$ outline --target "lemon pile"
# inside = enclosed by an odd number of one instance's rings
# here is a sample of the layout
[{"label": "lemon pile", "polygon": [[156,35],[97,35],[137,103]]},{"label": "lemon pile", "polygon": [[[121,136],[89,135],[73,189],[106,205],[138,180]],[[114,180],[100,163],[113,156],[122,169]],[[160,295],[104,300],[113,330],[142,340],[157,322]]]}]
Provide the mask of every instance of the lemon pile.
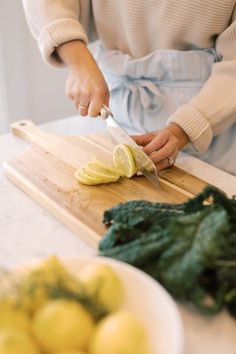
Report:
[{"label": "lemon pile", "polygon": [[[56,258],[52,257],[36,269],[30,272],[21,282],[13,294],[0,298],[0,354],[7,354],[127,354],[150,354],[146,330],[140,321],[128,311],[121,310],[124,293],[123,285],[115,272],[110,266],[100,263],[92,263],[81,269],[76,277],[71,275]],[[99,318],[95,315],[93,301],[105,311]]]},{"label": "lemon pile", "polygon": [[76,170],[75,176],[81,184],[90,185],[96,185],[104,183],[116,182],[122,177],[130,178],[138,172],[138,167],[137,160],[141,161],[143,167],[149,171],[153,170],[154,166],[150,160],[143,154],[140,155],[139,150],[130,145],[120,144],[116,145],[113,151],[113,165],[111,166],[107,165],[102,162],[97,160],[94,162],[89,162],[77,171]]}]

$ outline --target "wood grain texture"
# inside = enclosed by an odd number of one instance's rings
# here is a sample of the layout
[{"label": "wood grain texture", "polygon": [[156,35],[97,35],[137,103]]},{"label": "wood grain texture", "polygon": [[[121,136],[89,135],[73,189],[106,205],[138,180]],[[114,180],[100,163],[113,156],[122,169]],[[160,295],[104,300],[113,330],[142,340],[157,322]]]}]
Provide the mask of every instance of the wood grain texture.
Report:
[{"label": "wood grain texture", "polygon": [[87,186],[79,184],[74,177],[74,172],[84,164],[96,157],[103,161],[112,163],[112,152],[114,145],[107,135],[95,135],[87,137],[76,136],[70,137],[55,135],[41,130],[30,121],[21,121],[13,124],[13,133],[31,142],[30,148],[20,155],[9,160],[4,163],[5,174],[9,179],[80,237],[95,248],[107,229],[102,223],[104,211],[119,203],[131,200],[145,199],[152,201],[175,203],[183,202],[191,195],[199,192],[207,184],[197,178],[181,170],[174,167],[161,173],[160,189],[156,188],[142,176],[129,179],[122,178],[119,182],[94,186]]}]

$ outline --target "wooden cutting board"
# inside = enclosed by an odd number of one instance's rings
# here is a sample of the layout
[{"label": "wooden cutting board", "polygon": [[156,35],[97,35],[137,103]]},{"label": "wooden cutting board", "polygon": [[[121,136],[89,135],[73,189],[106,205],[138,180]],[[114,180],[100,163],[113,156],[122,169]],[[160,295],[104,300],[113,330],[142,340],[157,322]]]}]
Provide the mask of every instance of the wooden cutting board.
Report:
[{"label": "wooden cutting board", "polygon": [[156,188],[142,176],[138,176],[131,179],[121,179],[119,182],[94,186],[86,186],[78,184],[73,173],[84,164],[96,157],[105,162],[112,163],[112,152],[114,144],[108,135],[72,136],[55,135],[44,131],[35,126],[32,121],[20,121],[12,124],[12,133],[30,142],[30,146],[26,151],[4,163],[5,174],[9,179],[57,218],[76,234],[92,246],[97,247],[98,242],[105,233],[106,229],[102,222],[104,211],[119,203],[131,200],[144,199],[159,202],[181,203],[190,197],[198,193],[206,186],[205,182],[175,167],[161,172],[160,177],[160,189]]}]

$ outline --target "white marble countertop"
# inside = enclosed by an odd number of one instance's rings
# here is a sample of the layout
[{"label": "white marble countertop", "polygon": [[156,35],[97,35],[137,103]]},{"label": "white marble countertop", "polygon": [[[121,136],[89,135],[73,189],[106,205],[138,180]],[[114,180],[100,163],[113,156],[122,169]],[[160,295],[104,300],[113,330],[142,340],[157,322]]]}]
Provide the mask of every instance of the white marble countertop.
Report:
[{"label": "white marble countertop", "polygon": [[[19,153],[29,145],[20,139],[9,134],[0,136],[0,252],[0,265],[9,268],[14,268],[45,257],[52,254],[68,258],[94,254],[93,250],[57,220],[11,183],[4,178],[2,164],[4,160]],[[211,318],[205,318],[198,314],[189,311],[184,306],[179,306],[183,320],[186,334],[186,346],[184,354],[236,354],[236,322],[225,312]],[[217,186],[226,192],[229,196],[236,195],[236,178],[196,159],[183,154],[177,161],[177,165],[187,171]],[[48,131],[70,135],[87,135],[92,133],[103,132],[105,128],[104,122],[96,119],[80,118],[75,116],[41,126]]]}]

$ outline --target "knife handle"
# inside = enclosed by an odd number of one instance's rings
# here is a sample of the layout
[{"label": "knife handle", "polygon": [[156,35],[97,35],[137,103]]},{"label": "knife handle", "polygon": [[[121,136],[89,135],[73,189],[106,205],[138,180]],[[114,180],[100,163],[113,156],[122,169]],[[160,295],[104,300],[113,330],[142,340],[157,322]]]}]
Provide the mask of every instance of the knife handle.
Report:
[{"label": "knife handle", "polygon": [[113,117],[113,115],[109,108],[105,105],[103,103],[103,105],[99,113],[99,114],[102,119],[106,119],[110,116]]}]

